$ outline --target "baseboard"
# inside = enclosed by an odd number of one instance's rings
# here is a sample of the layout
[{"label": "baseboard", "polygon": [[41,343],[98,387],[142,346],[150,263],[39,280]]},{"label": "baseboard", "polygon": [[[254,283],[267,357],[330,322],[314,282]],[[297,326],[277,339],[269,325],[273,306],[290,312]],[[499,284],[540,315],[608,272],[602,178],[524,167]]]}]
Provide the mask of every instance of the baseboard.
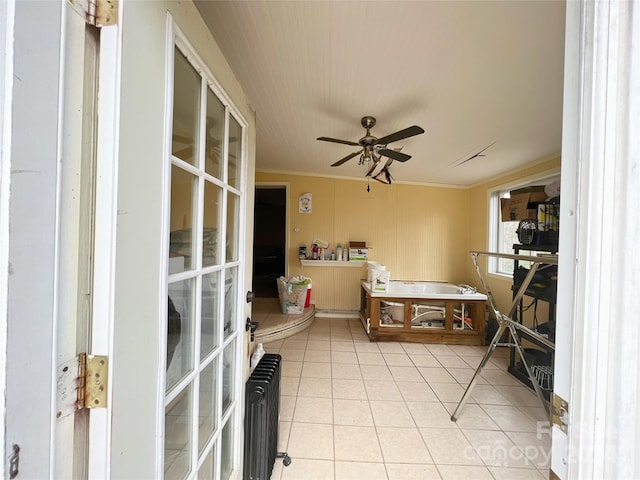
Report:
[{"label": "baseboard", "polygon": [[359,319],[359,312],[355,310],[341,310],[325,309],[316,310],[316,317],[327,318],[352,318]]}]

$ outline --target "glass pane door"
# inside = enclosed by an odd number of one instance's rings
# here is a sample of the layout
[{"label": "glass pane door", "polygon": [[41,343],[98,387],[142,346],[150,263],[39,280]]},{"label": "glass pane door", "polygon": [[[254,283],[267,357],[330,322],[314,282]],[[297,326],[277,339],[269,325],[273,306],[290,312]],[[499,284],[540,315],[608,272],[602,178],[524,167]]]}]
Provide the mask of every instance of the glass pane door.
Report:
[{"label": "glass pane door", "polygon": [[239,326],[242,259],[241,241],[243,237],[241,217],[244,199],[242,176],[244,127],[234,115],[233,105],[225,104],[223,93],[216,91],[214,79],[206,77],[197,56],[179,39],[174,54],[170,198],[167,290],[168,294],[164,435],[164,473],[166,479],[199,478],[229,478],[238,467],[235,439],[240,422],[238,357],[243,330]]}]

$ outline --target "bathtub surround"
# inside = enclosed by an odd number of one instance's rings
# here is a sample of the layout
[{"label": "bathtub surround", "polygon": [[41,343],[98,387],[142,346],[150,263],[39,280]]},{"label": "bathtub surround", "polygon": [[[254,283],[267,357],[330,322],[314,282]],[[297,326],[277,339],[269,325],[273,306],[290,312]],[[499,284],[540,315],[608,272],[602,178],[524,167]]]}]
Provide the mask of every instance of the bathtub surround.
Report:
[{"label": "bathtub surround", "polygon": [[373,290],[369,282],[361,281],[361,296],[360,319],[370,341],[392,341],[471,345],[484,345],[485,337],[485,304],[487,297],[467,285],[456,285],[444,282],[400,281],[394,280],[389,283],[388,292],[378,292]]}]

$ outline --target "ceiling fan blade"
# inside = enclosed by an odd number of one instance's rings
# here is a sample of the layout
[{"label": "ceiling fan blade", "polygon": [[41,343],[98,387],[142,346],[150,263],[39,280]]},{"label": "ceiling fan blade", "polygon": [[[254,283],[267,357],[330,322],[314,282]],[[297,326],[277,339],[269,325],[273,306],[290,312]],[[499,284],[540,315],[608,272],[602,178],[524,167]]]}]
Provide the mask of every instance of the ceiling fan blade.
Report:
[{"label": "ceiling fan blade", "polygon": [[346,162],[352,158],[362,153],[362,150],[355,152],[348,155],[340,160],[339,160],[331,165],[332,167],[339,166]]},{"label": "ceiling fan blade", "polygon": [[359,146],[359,143],[355,142],[337,139],[326,137],[318,137],[317,140],[343,144],[355,146]]},{"label": "ceiling fan blade", "polygon": [[383,148],[378,150],[378,154],[394,159],[401,162],[405,162],[411,158],[411,156],[397,151]]},{"label": "ceiling fan blade", "polygon": [[378,139],[375,143],[379,145],[384,145],[400,140],[424,133],[424,130],[420,127],[415,125],[399,131]]}]

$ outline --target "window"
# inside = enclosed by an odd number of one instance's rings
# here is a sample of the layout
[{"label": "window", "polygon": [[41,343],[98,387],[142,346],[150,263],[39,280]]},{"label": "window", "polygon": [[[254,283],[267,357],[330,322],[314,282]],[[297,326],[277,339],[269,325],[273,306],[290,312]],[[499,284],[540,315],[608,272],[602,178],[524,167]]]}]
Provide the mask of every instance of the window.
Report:
[{"label": "window", "polygon": [[[501,199],[510,198],[510,192],[515,189],[536,185],[548,185],[559,181],[557,174],[552,175],[546,175],[530,179],[525,182],[502,187],[491,192],[489,202],[489,249],[493,252],[514,254],[513,245],[519,243],[517,232],[519,221],[502,221],[501,208]],[[512,277],[514,268],[514,262],[512,259],[489,257],[488,272],[494,274]],[[520,250],[519,254],[536,256],[536,252]],[[521,263],[524,267],[526,263]]]},{"label": "window", "polygon": [[174,64],[172,80],[173,94],[171,133],[168,233],[168,314],[164,400],[164,479],[201,478],[229,479],[239,467],[240,455],[234,433],[241,423],[239,356],[244,338],[239,327],[240,297],[243,267],[244,187],[245,178],[246,126],[212,76],[184,40],[178,37],[173,52]]}]

